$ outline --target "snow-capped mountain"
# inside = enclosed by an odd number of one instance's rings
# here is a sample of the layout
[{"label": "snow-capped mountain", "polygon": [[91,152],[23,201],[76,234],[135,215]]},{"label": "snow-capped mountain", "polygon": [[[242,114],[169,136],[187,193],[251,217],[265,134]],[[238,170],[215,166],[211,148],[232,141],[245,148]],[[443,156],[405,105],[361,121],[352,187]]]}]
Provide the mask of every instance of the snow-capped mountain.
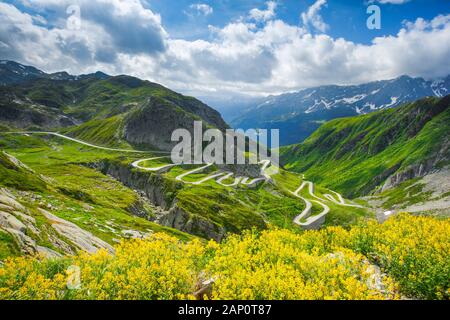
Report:
[{"label": "snow-capped mountain", "polygon": [[231,121],[233,127],[246,129],[251,128],[280,128],[281,145],[286,145],[302,141],[319,127],[321,123],[335,118],[368,113],[387,108],[393,108],[408,102],[414,101],[427,96],[441,97],[450,94],[450,76],[440,80],[428,81],[421,78],[412,78],[408,76],[403,76],[392,80],[380,81],[360,85],[348,86],[338,86],[334,85],[311,88],[297,92],[268,97],[254,106],[246,109],[243,114]]}]

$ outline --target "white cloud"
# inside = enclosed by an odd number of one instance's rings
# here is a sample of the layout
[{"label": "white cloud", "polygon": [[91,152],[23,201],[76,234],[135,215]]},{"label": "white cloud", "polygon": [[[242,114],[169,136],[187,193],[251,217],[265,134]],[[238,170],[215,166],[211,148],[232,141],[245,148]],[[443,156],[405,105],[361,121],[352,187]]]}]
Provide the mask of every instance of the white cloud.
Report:
[{"label": "white cloud", "polygon": [[191,10],[195,10],[197,13],[198,14],[205,16],[211,15],[213,12],[213,8],[207,4],[201,3],[194,3],[196,4],[192,4],[189,6]]},{"label": "white cloud", "polygon": [[[450,41],[450,15],[440,15],[431,20],[418,19],[413,22],[406,22],[401,30],[395,35],[375,38],[370,44],[358,44],[342,38],[335,39],[325,34],[311,34],[307,29],[275,19],[270,19],[262,23],[243,21],[232,22],[222,28],[212,27],[210,40],[190,41],[170,38],[165,32],[158,15],[134,2],[123,2],[108,0],[101,0],[96,2],[101,13],[91,12],[83,17],[84,8],[82,5],[82,29],[78,31],[65,29],[65,8],[61,9],[60,23],[50,29],[38,22],[33,15],[22,12],[12,5],[0,2],[0,56],[36,66],[49,72],[65,70],[76,74],[101,70],[111,74],[129,74],[157,82],[179,91],[194,95],[203,95],[208,92],[215,95],[250,94],[268,94],[327,84],[353,84],[396,77],[405,74],[430,78],[450,75]],[[155,43],[153,38],[159,39],[161,46],[150,45],[145,42]],[[125,34],[115,34],[121,25]],[[60,2],[55,0],[53,5],[56,11]],[[132,17],[140,23],[129,21]],[[123,40],[128,31],[129,39]],[[47,3],[52,0],[38,0]]]},{"label": "white cloud", "polygon": [[[49,32],[65,29],[67,20],[70,15],[65,11],[75,3],[80,8],[81,20],[81,28],[77,33],[85,33],[88,38],[95,36],[94,31],[100,29],[109,36],[110,45],[117,50],[132,53],[150,52],[155,53],[163,51],[167,35],[161,23],[161,16],[148,9],[144,8],[140,0],[98,0],[94,1],[90,0],[78,0],[74,2],[73,0],[27,0],[25,3],[29,6],[36,9],[49,11],[56,16],[56,26]],[[95,30],[90,30],[93,26]]]},{"label": "white cloud", "polygon": [[301,18],[303,23],[306,28],[312,27],[317,30],[321,32],[325,32],[328,30],[329,26],[324,22],[320,13],[321,8],[327,4],[326,0],[317,0],[314,4],[309,7],[307,11],[301,14]]},{"label": "white cloud", "polygon": [[264,22],[273,19],[276,15],[275,11],[278,4],[274,1],[268,1],[267,3],[266,1],[267,8],[266,10],[262,10],[255,8],[249,11],[249,18],[254,20],[258,22]]},{"label": "white cloud", "polygon": [[180,87],[176,79],[190,79],[189,84],[183,83],[183,89],[197,94],[205,88],[219,92],[274,93],[325,84],[352,84],[392,78],[405,74],[429,78],[450,75],[450,65],[446,62],[450,56],[450,44],[447,40],[450,36],[450,15],[437,17],[429,22],[419,18],[416,22],[407,24],[394,36],[375,38],[370,45],[357,44],[341,38],[335,39],[325,34],[313,35],[296,26],[289,25],[279,20],[269,21],[261,30],[243,22],[232,23],[215,31],[214,41],[194,41],[170,40],[165,63],[159,67],[176,72],[170,82],[176,87]]}]

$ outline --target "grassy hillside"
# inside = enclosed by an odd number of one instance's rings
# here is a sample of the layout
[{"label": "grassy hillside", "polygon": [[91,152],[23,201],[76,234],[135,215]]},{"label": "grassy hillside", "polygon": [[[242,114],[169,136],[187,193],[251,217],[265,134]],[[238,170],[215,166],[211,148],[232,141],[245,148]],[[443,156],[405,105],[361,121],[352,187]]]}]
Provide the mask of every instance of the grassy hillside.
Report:
[{"label": "grassy hillside", "polygon": [[[0,261],[9,256],[26,253],[30,254],[40,246],[47,248],[58,254],[66,254],[77,251],[77,247],[71,240],[60,234],[52,227],[52,221],[42,213],[41,208],[55,216],[73,224],[111,245],[124,238],[139,234],[143,235],[155,232],[164,232],[184,240],[191,239],[191,235],[150,222],[147,217],[154,215],[154,207],[143,202],[135,191],[125,187],[115,180],[84,164],[102,159],[122,157],[120,153],[103,152],[96,150],[88,150],[72,143],[66,143],[27,136],[2,135],[0,139],[0,188],[0,213],[7,218],[0,222]],[[135,216],[138,211],[142,217]],[[14,227],[18,231],[10,231]]]},{"label": "grassy hillside", "polygon": [[[227,187],[217,184],[213,179],[199,185],[179,182],[176,177],[188,170],[192,170],[195,166],[172,167],[165,172],[157,173],[147,172],[131,167],[131,163],[138,159],[151,157],[151,154],[133,154],[100,150],[85,146],[56,137],[41,135],[6,135],[0,135],[0,148],[20,160],[28,169],[9,168],[9,160],[3,156],[0,168],[1,180],[0,185],[16,194],[25,191],[21,196],[26,204],[38,195],[44,208],[51,207],[53,214],[76,224],[109,243],[121,238],[123,230],[134,230],[145,234],[149,230],[165,230],[182,238],[187,238],[186,234],[157,224],[173,227],[181,231],[204,238],[221,238],[227,233],[239,233],[250,228],[265,229],[275,227],[285,228],[298,232],[302,229],[293,223],[293,219],[305,209],[305,203],[291,194],[303,183],[301,176],[283,170],[273,176],[273,180],[254,187],[243,186]],[[325,200],[331,209],[324,225],[350,225],[367,218],[368,213],[365,209],[343,207]],[[148,167],[159,166],[170,163],[169,159],[158,159],[153,161],[146,161],[143,165]],[[205,178],[205,171],[185,177],[186,181],[195,181]],[[324,188],[316,188],[316,194],[321,197],[329,191]],[[161,210],[171,213],[166,220],[160,220]],[[313,215],[321,212],[322,208],[314,203]],[[115,226],[112,231],[110,223],[114,221]],[[303,196],[310,197],[305,190]],[[210,174],[218,168],[212,168]]]},{"label": "grassy hillside", "polygon": [[19,189],[17,190],[43,191],[47,189],[46,183],[43,178],[36,174],[29,168],[20,164],[16,163],[14,158],[2,151],[0,153],[0,177],[1,185],[5,187]]},{"label": "grassy hillside", "polygon": [[422,165],[423,171],[430,171],[450,163],[449,138],[450,126],[450,96],[442,98],[428,98],[394,109],[385,110],[367,115],[333,120],[323,125],[302,144],[285,147],[281,149],[281,158],[286,168],[305,173],[309,179],[328,187],[339,191],[350,197],[354,197],[367,194],[385,182],[387,178],[394,174]]},{"label": "grassy hillside", "polygon": [[[73,127],[88,122],[90,123],[69,131],[74,135],[86,138],[91,138],[95,141],[110,142],[106,140],[114,138],[115,132],[108,137],[104,136],[105,130],[110,130],[113,123],[117,124],[119,118],[126,122],[127,115],[136,113],[145,104],[150,100],[159,108],[159,115],[152,114],[160,124],[171,128],[170,124],[163,121],[166,111],[170,113],[173,108],[179,109],[193,119],[201,120],[208,126],[223,129],[227,127],[219,113],[195,98],[184,96],[158,84],[128,76],[118,76],[105,79],[91,78],[85,78],[66,80],[39,79],[10,86],[1,86],[0,91],[0,125],[6,125],[13,128],[40,130],[56,130],[67,127]],[[149,136],[156,128],[148,124],[147,129]],[[99,126],[108,128],[98,129]],[[172,108],[165,108],[168,104]]]},{"label": "grassy hillside", "polygon": [[123,140],[124,121],[125,115],[121,114],[104,119],[96,119],[89,121],[77,126],[61,130],[61,132],[67,135],[72,136],[84,141],[87,141],[94,144],[111,147],[130,148],[132,147],[127,142]]}]

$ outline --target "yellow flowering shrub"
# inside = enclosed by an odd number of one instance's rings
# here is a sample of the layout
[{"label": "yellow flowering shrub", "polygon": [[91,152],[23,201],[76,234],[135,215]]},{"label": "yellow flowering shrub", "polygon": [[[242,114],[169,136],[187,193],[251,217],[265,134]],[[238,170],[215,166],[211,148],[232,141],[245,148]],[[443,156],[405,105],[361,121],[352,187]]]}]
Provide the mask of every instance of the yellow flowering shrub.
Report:
[{"label": "yellow flowering shrub", "polygon": [[[259,237],[254,233],[247,233],[243,236],[232,236],[217,250],[216,255],[209,263],[207,269],[215,281],[213,288],[213,298],[218,299],[374,299],[395,298],[393,282],[388,278],[380,275],[363,256],[344,248],[335,248],[334,253],[326,253],[317,248],[310,252],[301,249],[304,238],[287,230],[265,231]],[[379,280],[383,281],[379,288],[376,283]],[[316,231],[315,235],[321,236]]]},{"label": "yellow flowering shrub", "polygon": [[406,214],[402,214],[390,219],[381,225],[375,222],[370,222],[364,226],[351,229],[349,248],[361,253],[368,257],[398,282],[402,293],[415,298],[430,299],[450,299],[450,221],[421,216],[413,216]]},{"label": "yellow flowering shrub", "polygon": [[[193,241],[189,243],[181,243],[177,239],[164,234],[157,234],[147,241],[139,240],[133,240],[122,242],[116,249],[116,255],[112,256],[104,250],[94,254],[80,253],[78,256],[63,260],[58,272],[49,272],[54,260],[27,259],[23,258],[7,260],[4,267],[0,273],[0,299],[149,299],[188,299],[195,288],[199,271],[196,267],[196,256],[202,256],[205,249],[199,241]],[[80,268],[80,288],[71,291],[67,286],[68,275],[66,270],[71,264]]]},{"label": "yellow flowering shrub", "polygon": [[41,299],[45,300],[54,299],[60,299],[64,297],[64,291],[66,288],[66,277],[64,273],[65,267],[65,260],[63,259],[57,261],[51,260],[40,261],[36,259],[30,258],[19,257],[7,260],[2,268],[0,268],[0,299]]},{"label": "yellow flowering shrub", "polygon": [[[192,299],[204,280],[212,281],[211,290],[206,290],[207,297],[215,299],[395,299],[403,295],[414,298],[435,299],[449,299],[450,295],[450,222],[429,217],[416,217],[404,214],[390,219],[383,224],[372,222],[346,230],[340,227],[330,227],[322,230],[297,233],[286,230],[270,230],[229,236],[223,243],[194,241],[185,243],[165,234],[156,234],[145,240],[127,240],[117,246],[115,256],[103,251],[93,254],[81,253],[76,256],[54,259],[35,257],[7,259],[0,268],[0,299]],[[79,287],[73,278],[79,270]]]}]

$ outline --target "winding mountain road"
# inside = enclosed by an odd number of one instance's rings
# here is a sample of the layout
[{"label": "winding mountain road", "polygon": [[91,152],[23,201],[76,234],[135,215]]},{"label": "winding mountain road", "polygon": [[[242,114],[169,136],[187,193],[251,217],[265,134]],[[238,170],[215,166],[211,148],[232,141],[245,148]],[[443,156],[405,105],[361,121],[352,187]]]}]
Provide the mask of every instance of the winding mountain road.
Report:
[{"label": "winding mountain road", "polygon": [[139,165],[142,163],[148,161],[156,160],[166,158],[168,157],[163,156],[161,157],[155,157],[151,158],[143,159],[138,160],[132,163],[131,166],[139,169],[144,171],[157,172],[161,172],[172,167],[176,166],[176,164],[169,164],[158,167],[146,167]]},{"label": "winding mountain road", "polygon": [[[326,201],[314,195],[314,186],[312,182],[307,181],[303,181],[300,187],[294,192],[292,192],[293,195],[303,200],[306,204],[305,208],[299,215],[294,218],[294,223],[300,226],[305,229],[314,229],[320,227],[320,225],[324,223],[326,215],[330,212],[330,208],[324,203],[321,201]],[[312,216],[312,202],[316,203],[323,207],[323,211],[321,213]],[[303,197],[298,194],[306,187],[304,186],[308,186],[308,190],[310,195],[314,198],[319,200],[309,200]]]},{"label": "winding mountain road", "polygon": [[0,132],[0,134],[26,134],[31,135],[29,134],[46,135],[51,135],[65,139],[74,142],[90,147],[103,150],[119,152],[130,153],[153,153],[166,154],[170,154],[169,152],[157,151],[142,151],[130,149],[121,149],[105,147],[96,145],[77,139],[68,136],[55,132],[28,131],[24,131],[20,132]]},{"label": "winding mountain road", "polygon": [[[326,215],[330,212],[330,208],[324,203],[329,201],[341,206],[363,208],[359,205],[346,203],[342,195],[334,191],[330,190],[336,197],[330,194],[324,194],[325,200],[316,195],[314,191],[314,184],[309,181],[303,181],[299,188],[295,191],[291,193],[305,203],[305,209],[298,215],[294,218],[293,222],[305,229],[318,229],[325,221]],[[235,176],[233,172],[223,171],[216,172],[196,181],[187,181],[183,178],[193,174],[200,173],[214,165],[210,163],[205,165],[183,173],[177,176],[176,180],[187,184],[200,185],[210,180],[217,179],[215,182],[225,187],[233,187],[240,184],[248,186],[251,186],[263,181],[267,181],[271,179],[270,174],[266,171],[271,164],[270,160],[263,160],[258,164],[262,164],[261,173],[262,177],[251,179],[248,177],[237,176],[232,184],[222,182]],[[25,131],[21,132],[4,132],[0,134],[28,134],[51,135],[84,145],[90,147],[103,150],[128,153],[141,153],[170,154],[169,152],[157,151],[143,151],[127,149],[110,148],[96,145],[77,139],[55,132],[46,132]],[[141,166],[143,162],[168,158],[169,155],[140,159],[132,163],[131,166],[140,170],[161,173],[169,170],[173,167],[181,165],[179,164],[169,164],[153,167]],[[318,214],[312,215],[313,202],[321,206],[324,209]],[[308,187],[308,193],[315,200],[310,200],[299,194],[306,187]],[[304,174],[301,179],[305,179]]]}]

